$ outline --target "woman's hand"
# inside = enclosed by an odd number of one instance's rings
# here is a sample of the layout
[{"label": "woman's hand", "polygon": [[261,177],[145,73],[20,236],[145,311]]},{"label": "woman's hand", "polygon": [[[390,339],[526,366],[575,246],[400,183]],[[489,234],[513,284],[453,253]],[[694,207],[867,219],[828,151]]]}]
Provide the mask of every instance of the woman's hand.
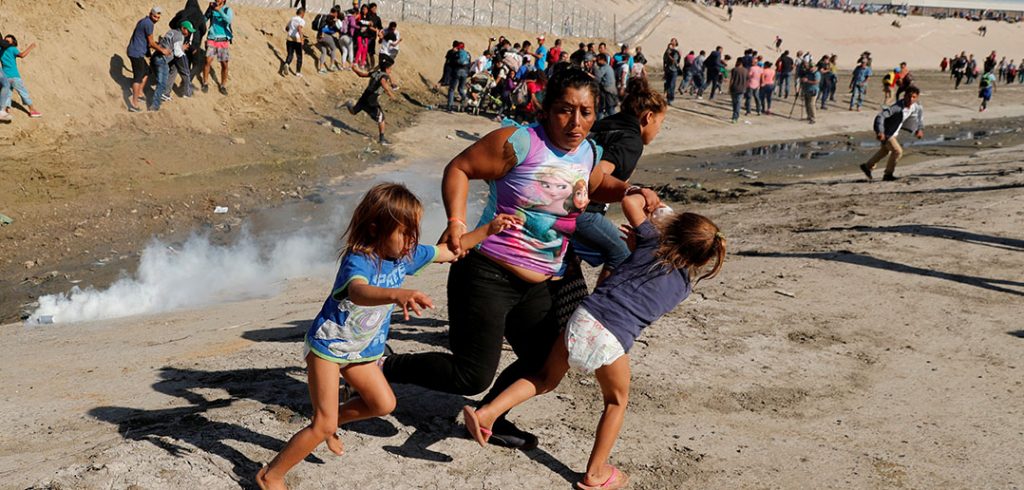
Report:
[{"label": "woman's hand", "polygon": [[438,243],[447,245],[448,248],[456,257],[455,261],[464,256],[468,251],[462,249],[461,244],[463,235],[467,233],[467,227],[464,222],[457,220],[453,220],[449,222],[447,227],[440,238]]},{"label": "woman's hand", "polygon": [[652,190],[652,189],[633,186],[627,190],[625,196],[635,195],[638,194],[642,196],[645,202],[644,208],[645,214],[651,214],[655,210],[661,206],[660,198],[657,193]]},{"label": "woman's hand", "polygon": [[405,320],[409,320],[410,316],[409,312],[411,309],[416,316],[422,316],[421,308],[428,309],[433,308],[432,300],[422,291],[401,289],[397,291],[395,304],[401,307]]}]

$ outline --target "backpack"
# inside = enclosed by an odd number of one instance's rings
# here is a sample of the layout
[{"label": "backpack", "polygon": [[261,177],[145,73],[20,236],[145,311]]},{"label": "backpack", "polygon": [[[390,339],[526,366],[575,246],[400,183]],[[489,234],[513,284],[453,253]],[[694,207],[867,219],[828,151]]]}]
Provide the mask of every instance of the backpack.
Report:
[{"label": "backpack", "polygon": [[461,68],[467,67],[472,63],[471,58],[467,50],[459,50],[456,55],[456,64]]},{"label": "backpack", "polygon": [[317,14],[312,21],[311,26],[314,32],[320,32],[330,19],[330,14]]},{"label": "backpack", "polygon": [[522,81],[514,89],[511,96],[512,102],[517,106],[524,106],[530,102],[530,94],[528,84],[526,81]]}]

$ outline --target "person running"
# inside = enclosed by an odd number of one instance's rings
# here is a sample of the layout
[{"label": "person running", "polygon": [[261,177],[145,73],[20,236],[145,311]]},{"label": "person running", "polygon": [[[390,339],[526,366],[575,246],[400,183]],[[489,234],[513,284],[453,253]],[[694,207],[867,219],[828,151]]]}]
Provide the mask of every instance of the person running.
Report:
[{"label": "person running", "polygon": [[9,34],[3,38],[7,46],[0,54],[0,65],[2,65],[3,78],[7,78],[5,85],[8,89],[5,97],[0,103],[0,113],[6,113],[9,120],[10,116],[9,110],[12,106],[13,92],[18,93],[24,106],[28,109],[28,113],[31,118],[39,118],[43,115],[34,107],[33,102],[25,85],[17,65],[17,60],[26,58],[30,52],[36,48],[36,44],[32,43],[23,51],[19,50],[17,37]]},{"label": "person running", "polygon": [[708,54],[703,67],[706,71],[706,75],[705,79],[707,84],[711,86],[711,90],[709,96],[709,100],[713,100],[716,93],[721,90],[721,86],[722,78],[721,73],[725,65],[722,56],[723,47],[717,46],[715,50]]},{"label": "person running", "polygon": [[[10,123],[13,119],[6,109],[6,101],[11,95],[11,90],[5,74],[0,65],[0,122],[5,123]],[[0,35],[0,56],[2,56],[3,51],[13,46]]]},{"label": "person running", "polygon": [[[565,253],[579,213],[591,200],[613,203],[628,195],[643,195],[647,212],[661,206],[654,192],[636,187],[603,173],[597,166],[602,150],[586,138],[595,120],[599,87],[589,73],[571,68],[560,71],[549,81],[537,124],[496,129],[472,144],[446,166],[442,183],[444,205],[448,215],[448,226],[440,240],[461,258],[451,266],[448,277],[449,343],[451,351],[389,355],[383,365],[384,376],[390,383],[409,383],[448,393],[475,395],[493,387],[480,403],[486,404],[517,379],[539,372],[562,328],[555,312],[552,279],[561,277],[565,268]],[[491,192],[481,222],[489,222],[497,212],[521,217],[524,224],[487,238],[481,245],[471,250],[460,245],[462,235],[468,230],[465,220],[471,180],[487,180]],[[527,450],[538,446],[538,437],[520,429],[502,415],[495,419],[489,443]],[[517,358],[495,379],[505,338]]]},{"label": "person running", "polygon": [[873,180],[872,171],[877,163],[888,155],[888,160],[882,181],[891,181],[896,180],[894,172],[898,162],[903,155],[903,151],[897,139],[898,134],[901,129],[915,134],[918,139],[923,138],[924,130],[923,108],[918,102],[920,91],[916,86],[910,86],[904,91],[903,98],[892,105],[884,108],[875,118],[873,127],[877,138],[882,144],[880,149],[865,163],[859,167],[869,180]]},{"label": "person running", "polygon": [[892,97],[892,90],[899,82],[900,67],[897,67],[885,74],[882,79],[883,99],[883,105],[888,105]]},{"label": "person running", "polygon": [[[275,458],[256,473],[255,482],[261,490],[284,490],[286,473],[325,441],[329,450],[340,457],[345,447],[336,432],[343,424],[387,415],[393,411],[398,401],[379,367],[390,328],[391,315],[397,305],[406,319],[434,306],[431,298],[421,291],[401,288],[406,276],[415,275],[431,263],[449,262],[458,257],[444,244],[436,246],[419,244],[420,223],[424,208],[416,196],[401,184],[385,183],[370,188],[356,208],[345,234],[345,245],[333,286],[319,313],[307,329],[304,346],[313,416],[310,424],[294,435]],[[461,237],[461,247],[474,247],[486,238],[521,222],[517,217],[499,214],[494,219]],[[339,404],[340,378],[360,394]]]},{"label": "person running", "polygon": [[378,124],[379,136],[378,143],[385,147],[390,144],[385,137],[385,114],[379,103],[379,96],[382,89],[391,99],[395,99],[390,75],[393,62],[390,57],[385,55],[380,57],[378,67],[370,71],[365,71],[357,65],[353,65],[352,71],[362,78],[369,78],[368,85],[357,102],[347,101],[346,106],[350,114],[355,115],[363,111]]},{"label": "person running", "polygon": [[581,489],[621,489],[628,485],[629,476],[608,463],[611,451],[622,427],[627,408],[630,379],[629,352],[642,332],[656,320],[674,309],[688,297],[695,285],[719,274],[725,258],[727,240],[711,220],[693,213],[646,213],[643,199],[632,195],[622,202],[630,228],[629,238],[635,250],[619,271],[597,288],[574,312],[539,373],[517,380],[492,401],[476,409],[466,406],[463,411],[467,431],[481,446],[485,446],[492,435],[492,425],[502,413],[534,397],[554,390],[570,368],[595,375],[604,399],[604,411],[599,421],[594,443],[583,479],[576,486]]},{"label": "person running", "polygon": [[866,60],[862,59],[854,70],[851,76],[850,86],[851,96],[849,110],[860,112],[866,93],[868,80],[872,74],[870,69],[867,65]]},{"label": "person running", "polygon": [[915,79],[913,75],[910,71],[906,62],[900,62],[899,83],[895,95],[895,99],[899,100],[902,98],[902,94],[910,87],[915,86]]},{"label": "person running", "polygon": [[[629,82],[622,103],[622,111],[595,123],[591,131],[593,138],[604,150],[599,166],[603,172],[623,181],[630,181],[646,145],[650,144],[658,135],[668,110],[667,100],[649,86],[645,79],[634,79]],[[619,228],[604,216],[609,206],[599,203],[592,203],[578,216],[572,244],[576,255],[593,267],[603,266],[597,280],[599,284],[629,257],[629,251],[620,237]]]},{"label": "person running", "polygon": [[777,52],[780,51],[783,40],[779,35],[776,35],[775,40],[775,49]]},{"label": "person running", "polygon": [[729,92],[732,104],[732,113],[731,122],[735,123],[739,120],[742,99],[748,91],[748,71],[743,65],[743,58],[737,58],[734,67],[729,76]]},{"label": "person running", "polygon": [[992,99],[996,84],[996,75],[990,71],[982,75],[979,80],[979,96],[982,100],[981,104],[979,108],[979,112],[983,112],[987,109],[988,103]]},{"label": "person running", "polygon": [[306,12],[304,8],[301,7],[296,10],[295,14],[286,25],[285,30],[287,34],[286,48],[287,50],[287,56],[280,66],[279,75],[286,76],[293,58],[296,60],[295,77],[302,77],[301,71],[303,59],[303,41],[305,37],[304,31],[306,24],[304,17]]},{"label": "person running", "polygon": [[960,55],[953,59],[950,66],[951,74],[955,82],[954,89],[957,90],[962,83],[966,73],[967,65],[967,60],[965,52],[961,52]]},{"label": "person running", "polygon": [[230,60],[230,46],[233,39],[232,25],[234,18],[234,11],[226,4],[228,0],[214,0],[205,14],[210,23],[207,41],[207,58],[203,70],[203,77],[201,81],[201,89],[203,93],[207,93],[209,89],[210,71],[215,61],[220,62],[220,73],[219,92],[223,95],[228,95],[228,67]]},{"label": "person running", "polygon": [[147,60],[151,49],[166,55],[167,54],[154,37],[155,25],[161,18],[162,12],[161,7],[153,7],[147,16],[137,22],[126,49],[133,75],[131,88],[132,92],[128,107],[130,112],[138,112],[142,110],[139,106],[141,102],[145,108],[145,100],[144,89],[147,85],[149,70],[149,64]]}]

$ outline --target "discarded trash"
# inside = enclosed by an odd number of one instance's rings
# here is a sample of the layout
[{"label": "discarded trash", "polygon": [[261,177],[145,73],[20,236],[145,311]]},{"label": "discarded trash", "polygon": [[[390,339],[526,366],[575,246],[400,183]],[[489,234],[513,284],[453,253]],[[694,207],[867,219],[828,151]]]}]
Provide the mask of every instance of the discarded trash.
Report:
[{"label": "discarded trash", "polygon": [[231,139],[231,143],[234,144],[238,145],[242,145],[246,143],[246,139],[239,137],[235,137]]},{"label": "discarded trash", "polygon": [[214,214],[225,214],[229,212],[229,208],[225,206],[216,206],[214,210]]},{"label": "discarded trash", "polygon": [[8,216],[1,213],[0,214],[0,226],[5,226],[13,223],[14,220]]},{"label": "discarded trash", "polygon": [[41,324],[53,324],[54,322],[54,317],[51,315],[41,315],[35,319],[36,323]]},{"label": "discarded trash", "polygon": [[790,292],[782,290],[775,290],[774,293],[779,294],[787,297],[794,298],[796,297],[795,293]]},{"label": "discarded trash", "polygon": [[333,127],[333,132],[336,134],[342,134],[342,132],[341,128],[335,127],[334,129]]}]

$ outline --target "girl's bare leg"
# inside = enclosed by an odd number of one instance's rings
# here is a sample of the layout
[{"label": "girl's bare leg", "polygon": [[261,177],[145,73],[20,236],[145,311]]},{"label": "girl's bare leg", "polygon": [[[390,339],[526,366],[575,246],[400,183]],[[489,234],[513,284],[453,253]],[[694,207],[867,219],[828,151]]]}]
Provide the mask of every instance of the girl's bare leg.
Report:
[{"label": "girl's bare leg", "polygon": [[317,357],[314,353],[309,353],[306,358],[308,370],[308,384],[314,411],[312,422],[293,436],[279,454],[263,469],[256,476],[257,484],[263,489],[285,489],[284,477],[289,470],[308,455],[321,443],[336,433],[338,417],[339,377],[340,365]]},{"label": "girl's bare leg", "polygon": [[565,375],[569,367],[568,362],[568,355],[564,331],[554,345],[541,372],[529,377],[519,379],[507,388],[491,402],[475,410],[481,427],[490,428],[499,416],[516,406],[537,395],[549,392],[556,388]]},{"label": "girl's bare leg", "polygon": [[599,485],[607,481],[611,474],[611,468],[607,463],[611,451],[616,441],[622,425],[627,408],[630,379],[630,369],[628,355],[624,355],[611,364],[597,369],[595,373],[603,394],[605,408],[598,425],[596,433],[596,437],[588,463],[587,470],[583,483],[590,486]]}]

